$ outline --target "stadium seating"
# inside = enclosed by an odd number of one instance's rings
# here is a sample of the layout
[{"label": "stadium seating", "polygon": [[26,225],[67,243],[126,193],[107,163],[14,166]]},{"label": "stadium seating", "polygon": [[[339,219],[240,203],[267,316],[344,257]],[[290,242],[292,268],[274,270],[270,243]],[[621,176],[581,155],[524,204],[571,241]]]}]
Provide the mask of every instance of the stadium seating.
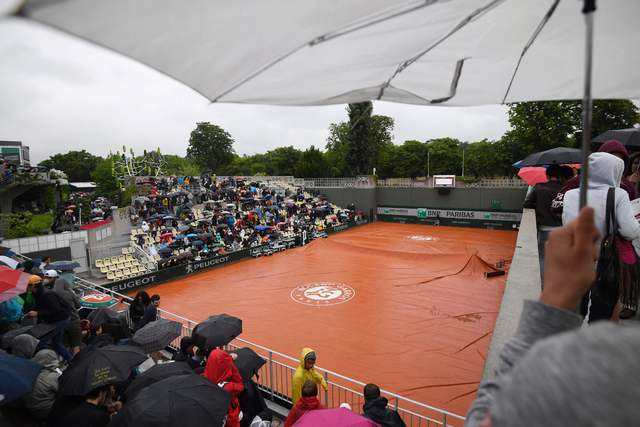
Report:
[{"label": "stadium seating", "polygon": [[146,266],[133,256],[135,249],[131,247],[123,247],[121,251],[121,255],[111,256],[96,260],[95,263],[96,268],[110,281],[116,281],[134,277],[147,273],[149,271]]}]

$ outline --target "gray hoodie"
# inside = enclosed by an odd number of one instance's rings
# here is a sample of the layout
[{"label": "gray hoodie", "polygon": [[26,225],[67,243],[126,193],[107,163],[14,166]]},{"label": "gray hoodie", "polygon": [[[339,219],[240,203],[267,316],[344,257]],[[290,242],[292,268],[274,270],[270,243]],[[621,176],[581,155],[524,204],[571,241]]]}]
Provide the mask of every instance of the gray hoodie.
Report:
[{"label": "gray hoodie", "polygon": [[63,363],[57,354],[53,350],[45,349],[40,351],[31,359],[44,367],[40,372],[34,384],[32,392],[24,396],[25,407],[29,409],[34,417],[40,420],[46,419],[55,401],[58,388],[58,380],[62,372]]},{"label": "gray hoodie", "polygon": [[480,426],[486,417],[490,416],[492,427],[515,426],[521,427],[536,426],[625,426],[638,425],[640,418],[640,364],[637,359],[640,352],[640,329],[637,325],[621,326],[605,321],[597,322],[586,328],[580,329],[582,318],[577,314],[537,302],[525,301],[519,325],[515,335],[505,345],[501,352],[495,378],[483,382],[468,413],[465,426]]},{"label": "gray hoodie", "polygon": [[77,311],[81,307],[79,298],[72,289],[71,284],[62,278],[58,278],[55,282],[53,286],[53,291],[65,300],[69,306],[76,309],[71,312],[70,317],[72,320],[79,319],[79,315]]},{"label": "gray hoodie", "polygon": [[[610,187],[615,187],[615,209],[618,231],[623,238],[633,242],[636,252],[640,254],[640,225],[634,217],[627,192],[619,187],[625,168],[624,162],[619,158],[610,154],[602,152],[597,152],[589,155],[589,174],[587,200],[587,205],[595,209],[595,224],[604,238],[606,224],[605,217],[607,192]],[[574,189],[567,192],[564,197],[563,224],[567,224],[576,218],[579,213],[579,203],[580,189]]]}]

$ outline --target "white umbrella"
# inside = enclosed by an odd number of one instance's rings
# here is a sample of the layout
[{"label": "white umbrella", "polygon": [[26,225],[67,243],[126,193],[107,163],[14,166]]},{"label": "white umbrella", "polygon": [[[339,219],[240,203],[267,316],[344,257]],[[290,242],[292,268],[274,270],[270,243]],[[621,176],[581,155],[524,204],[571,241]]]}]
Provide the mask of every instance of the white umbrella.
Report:
[{"label": "white umbrella", "polygon": [[[324,1],[300,0],[250,0],[240,1],[208,0],[66,0],[62,1],[27,1],[23,12],[26,16],[125,54],[188,85],[212,101],[296,105],[333,104],[377,99],[414,104],[457,105],[501,104],[507,102],[582,98],[584,74],[584,25],[578,1],[537,0],[406,0],[400,1],[378,0]],[[598,2],[597,25],[594,47],[593,97],[598,98],[640,98],[640,85],[636,72],[640,67],[640,51],[636,46],[640,36],[637,18],[640,14],[640,1],[608,0]]]},{"label": "white umbrella", "polygon": [[[407,0],[399,1],[381,0],[319,1],[307,0],[249,0],[238,2],[218,0],[145,0],[90,0],[28,1],[22,10],[23,15],[118,51],[183,82],[212,101],[293,105],[321,105],[363,101],[373,99],[427,105],[477,105],[542,100],[583,99],[583,165],[587,165],[592,98],[639,98],[640,84],[636,71],[640,66],[640,52],[636,47],[640,32],[636,20],[640,13],[640,1],[609,0],[599,3],[597,38],[593,39],[594,0],[585,0],[586,38],[578,2],[554,0]],[[583,169],[581,185],[584,189],[589,170]],[[586,202],[586,191],[582,191],[581,206]],[[592,76],[592,55],[597,59]]]},{"label": "white umbrella", "polygon": [[19,262],[13,259],[6,256],[0,256],[0,264],[3,264],[12,269],[16,269],[17,265],[18,267]]}]

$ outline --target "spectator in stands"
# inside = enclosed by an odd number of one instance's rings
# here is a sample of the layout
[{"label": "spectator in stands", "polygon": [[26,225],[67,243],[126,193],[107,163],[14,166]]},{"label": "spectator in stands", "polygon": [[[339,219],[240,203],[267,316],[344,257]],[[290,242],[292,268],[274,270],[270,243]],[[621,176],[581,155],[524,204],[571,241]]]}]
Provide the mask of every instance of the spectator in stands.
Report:
[{"label": "spectator in stands", "polygon": [[14,338],[11,342],[11,352],[13,355],[27,359],[31,359],[35,353],[39,340],[31,335],[27,334],[20,334]]},{"label": "spectator in stands", "polygon": [[318,394],[318,388],[316,383],[312,380],[306,380],[302,386],[301,397],[294,405],[291,409],[285,421],[284,427],[291,427],[308,411],[320,409],[324,409],[317,396]]},{"label": "spectator in stands", "polygon": [[69,323],[69,317],[73,308],[68,305],[60,296],[53,291],[45,288],[41,281],[34,286],[36,303],[34,309],[26,315],[33,317],[37,315],[39,322],[51,325],[55,328],[52,332],[42,337],[38,346],[38,350],[42,349],[49,345],[61,356],[67,361],[71,361],[72,355],[63,344],[64,333]]},{"label": "spectator in stands", "polygon": [[144,315],[145,311],[147,307],[152,302],[147,292],[143,291],[139,291],[132,302],[129,307],[129,315],[132,322],[135,326],[141,320]]},{"label": "spectator in stands", "polygon": [[[78,311],[81,307],[80,300],[76,293],[72,290],[71,285],[68,281],[54,278],[53,287],[53,291],[57,293],[65,302],[68,306],[74,309],[70,311],[69,324],[66,330],[69,346],[73,355],[77,354],[80,350],[80,346],[82,339],[82,334],[80,320]],[[57,277],[57,272],[50,270],[46,272]]]},{"label": "spectator in stands", "polygon": [[23,314],[25,314],[32,310],[35,305],[34,285],[42,281],[41,277],[36,275],[32,275],[30,279],[27,287],[25,292],[19,295],[23,302]]},{"label": "spectator in stands", "polygon": [[383,427],[405,427],[405,423],[396,411],[389,408],[387,398],[381,396],[379,387],[375,384],[366,384],[363,391],[365,402],[363,406],[363,412],[364,416],[379,424]]},{"label": "spectator in stands", "polygon": [[81,402],[68,411],[56,408],[52,410],[54,417],[54,422],[49,424],[53,427],[66,427],[70,426],[79,427],[106,427],[110,421],[110,416],[106,405],[112,392],[112,386],[108,385],[96,389],[87,394]]},{"label": "spectator in stands", "polygon": [[160,304],[160,296],[157,294],[153,294],[150,299],[150,302],[145,309],[143,316],[139,323],[136,325],[135,330],[138,330],[145,326],[148,323],[157,320],[157,310]]},{"label": "spectator in stands", "polygon": [[52,289],[58,277],[58,274],[56,270],[47,270],[44,272],[43,279],[43,285],[48,289]]},{"label": "spectator in stands", "polygon": [[571,168],[566,166],[550,165],[546,170],[548,182],[536,184],[530,192],[528,193],[523,205],[524,208],[535,209],[538,234],[538,248],[540,268],[540,277],[543,278],[544,252],[544,246],[550,232],[554,229],[562,225],[562,219],[551,210],[551,206],[552,202],[566,181],[572,174]]},{"label": "spectator in stands", "polygon": [[320,385],[325,389],[327,389],[327,383],[321,374],[315,370],[316,354],[312,348],[303,348],[301,353],[300,364],[297,368],[293,376],[292,383],[292,398],[294,406],[301,397],[302,388],[304,384],[308,379]]},{"label": "spectator in stands", "polygon": [[189,336],[181,337],[180,343],[180,347],[178,351],[173,355],[173,361],[179,361],[186,362],[193,369],[197,368],[201,364],[193,358],[195,354],[194,349],[193,338]]},{"label": "spectator in stands", "polygon": [[260,413],[261,414],[255,416],[249,425],[249,427],[271,427],[273,419],[273,417],[270,412],[267,410]]},{"label": "spectator in stands", "polygon": [[33,390],[24,397],[25,406],[37,420],[43,421],[46,420],[54,404],[58,390],[58,380],[62,373],[62,368],[63,364],[60,358],[54,351],[47,349],[42,349],[31,360],[43,366],[43,368],[38,375],[33,386]]},{"label": "spectator in stands", "polygon": [[[614,313],[619,295],[625,305],[636,308],[638,303],[638,265],[637,256],[631,243],[640,250],[640,225],[633,215],[627,192],[618,187],[625,168],[623,160],[607,153],[594,153],[589,156],[588,206],[595,208],[595,224],[603,238],[606,233],[606,221],[605,216],[608,190],[615,187],[614,211],[618,229],[611,231],[619,234],[620,239],[616,241],[621,261],[621,283],[613,283],[609,284],[612,290],[613,298],[605,298],[601,292],[591,292],[589,312],[589,322],[601,319],[610,319]],[[575,189],[567,192],[564,198],[563,223],[568,224],[578,216],[580,189]],[[585,298],[581,311],[586,315],[589,298]],[[622,291],[620,296],[618,290]]]},{"label": "spectator in stands", "polygon": [[[557,214],[561,216],[564,204],[564,195],[570,190],[579,188],[580,184],[580,176],[575,176],[566,182],[552,203],[552,210]],[[618,141],[614,140],[609,140],[602,145],[597,151],[611,154],[623,160],[627,164],[629,160],[629,155],[624,145]],[[619,187],[626,191],[629,196],[629,200],[633,200],[637,198],[637,192],[633,183],[630,182],[623,178],[620,182]]]},{"label": "spectator in stands", "polygon": [[466,427],[531,426],[568,425],[575,426],[618,426],[635,425],[640,417],[640,389],[637,385],[640,369],[637,356],[640,352],[640,328],[620,326],[610,322],[601,322],[582,329],[582,318],[575,313],[584,295],[590,288],[595,278],[594,265],[598,250],[598,242],[601,236],[594,220],[594,208],[584,208],[575,220],[552,232],[548,239],[545,263],[545,286],[537,302],[525,301],[519,325],[515,335],[503,346],[494,377],[482,383],[465,421]]},{"label": "spectator in stands", "polygon": [[244,391],[243,380],[235,364],[231,355],[220,349],[213,349],[209,355],[204,373],[205,378],[222,388],[227,392],[231,394],[231,399],[227,413],[227,419],[224,427],[240,427],[241,410],[238,399],[238,395]]}]

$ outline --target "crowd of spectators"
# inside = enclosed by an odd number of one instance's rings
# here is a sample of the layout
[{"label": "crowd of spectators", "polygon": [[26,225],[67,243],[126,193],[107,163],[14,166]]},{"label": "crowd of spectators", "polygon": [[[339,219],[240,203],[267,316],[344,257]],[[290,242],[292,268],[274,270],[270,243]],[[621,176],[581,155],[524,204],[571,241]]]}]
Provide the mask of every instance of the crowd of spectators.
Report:
[{"label": "crowd of spectators", "polygon": [[159,260],[159,268],[167,267],[193,259],[200,259],[254,247],[265,244],[289,246],[291,241],[296,238],[308,241],[317,237],[324,236],[327,228],[357,219],[364,215],[352,205],[345,209],[333,205],[323,196],[313,197],[301,189],[283,188],[276,189],[262,182],[251,182],[233,178],[219,179],[204,176],[200,177],[169,177],[147,180],[148,195],[136,197],[132,204],[132,222],[136,228],[134,242],[149,254]]},{"label": "crowd of spectators", "polygon": [[[176,352],[160,351],[147,352],[136,341],[136,333],[159,321],[160,296],[140,291],[128,305],[125,312],[93,311],[81,308],[78,289],[74,289],[74,275],[46,269],[50,260],[46,259],[39,265],[24,261],[19,268],[30,275],[29,284],[25,293],[19,295],[21,309],[8,320],[3,304],[1,313],[3,321],[0,339],[3,349],[16,357],[29,360],[40,366],[29,392],[16,399],[4,403],[5,398],[0,392],[0,410],[11,409],[9,419],[18,419],[19,425],[82,426],[133,425],[125,423],[123,414],[140,390],[136,378],[156,367],[177,364],[175,369],[181,374],[186,370],[202,377],[223,390],[231,397],[223,418],[211,421],[210,425],[234,427],[269,427],[273,421],[275,425],[293,426],[307,412],[324,408],[318,398],[318,384],[326,389],[327,383],[315,367],[316,352],[308,347],[303,349],[300,363],[292,378],[293,406],[286,420],[277,423],[267,406],[253,376],[259,374],[260,365],[248,374],[241,375],[236,363],[239,354],[216,347],[197,347],[195,336],[183,336]],[[82,393],[70,393],[69,389],[81,389],[79,385],[69,385],[78,370],[100,351],[115,350],[145,352],[145,357],[130,367],[127,377],[105,382],[102,375],[98,386],[86,388]],[[377,385],[369,384],[364,388],[365,402],[362,413],[372,423],[362,425],[405,426],[396,412],[387,407],[388,401],[381,396]],[[343,403],[342,408],[352,409]]]}]

